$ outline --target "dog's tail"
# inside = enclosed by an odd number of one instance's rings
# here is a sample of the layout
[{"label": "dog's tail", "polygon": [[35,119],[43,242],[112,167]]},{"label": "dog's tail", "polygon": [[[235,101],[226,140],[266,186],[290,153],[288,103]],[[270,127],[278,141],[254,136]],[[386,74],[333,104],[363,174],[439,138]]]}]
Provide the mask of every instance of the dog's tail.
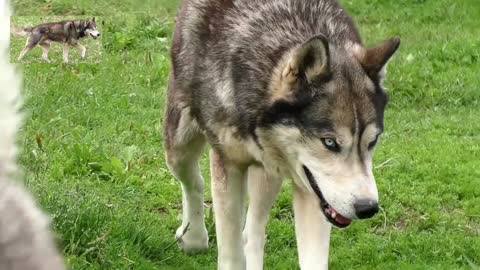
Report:
[{"label": "dog's tail", "polygon": [[23,28],[14,26],[12,26],[11,29],[11,33],[18,36],[25,36],[30,35],[33,29],[32,27]]}]

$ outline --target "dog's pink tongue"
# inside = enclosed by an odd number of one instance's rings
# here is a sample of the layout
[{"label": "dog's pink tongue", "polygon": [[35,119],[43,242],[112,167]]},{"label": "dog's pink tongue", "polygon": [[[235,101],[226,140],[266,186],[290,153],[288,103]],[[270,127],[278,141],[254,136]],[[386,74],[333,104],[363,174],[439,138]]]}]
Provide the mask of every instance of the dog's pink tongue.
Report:
[{"label": "dog's pink tongue", "polygon": [[338,223],[346,225],[351,223],[352,221],[352,220],[345,217],[340,214],[334,209],[332,207],[333,212],[336,214],[335,219]]}]

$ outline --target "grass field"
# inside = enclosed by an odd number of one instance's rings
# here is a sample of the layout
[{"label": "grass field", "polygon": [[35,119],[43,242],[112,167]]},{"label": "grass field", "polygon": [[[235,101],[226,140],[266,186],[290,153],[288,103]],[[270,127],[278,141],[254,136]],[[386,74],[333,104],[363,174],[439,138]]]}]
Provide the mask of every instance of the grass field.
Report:
[{"label": "grass field", "polygon": [[[24,168],[26,182],[44,208],[52,215],[59,242],[71,269],[214,269],[216,265],[216,248],[211,210],[206,211],[211,243],[208,254],[185,256],[173,243],[175,230],[180,224],[181,198],[179,185],[166,169],[163,153],[161,130],[166,83],[169,66],[168,50],[177,1],[103,1],[85,0],[81,6],[74,0],[14,0],[15,15],[40,17],[67,15],[71,17],[97,15],[102,21],[101,52],[99,64],[82,63],[65,65],[34,63],[24,65],[26,123],[21,133],[20,143],[23,147],[20,160]],[[395,35],[402,37],[401,49],[390,64],[386,85],[390,94],[390,102],[386,114],[386,129],[375,155],[375,171],[383,211],[371,220],[356,222],[346,229],[334,229],[331,242],[330,269],[480,269],[480,27],[480,2],[476,0],[451,1],[447,0],[368,0],[344,1],[343,5],[354,17],[368,45]],[[265,269],[298,269],[289,180],[285,182],[284,188],[271,214],[267,239]],[[206,199],[210,202],[207,155],[202,160],[202,169],[207,180]],[[19,52],[24,43],[14,40],[11,51]]]}]

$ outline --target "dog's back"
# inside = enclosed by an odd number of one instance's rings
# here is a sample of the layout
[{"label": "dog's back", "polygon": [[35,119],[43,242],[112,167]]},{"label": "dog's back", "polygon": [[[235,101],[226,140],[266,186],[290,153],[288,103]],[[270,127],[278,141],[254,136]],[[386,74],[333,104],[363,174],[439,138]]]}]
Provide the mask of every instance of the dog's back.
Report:
[{"label": "dog's back", "polygon": [[334,0],[306,0],[302,1],[292,0],[279,1],[275,0],[242,0],[238,1],[228,0],[190,0],[184,1],[176,21],[177,25],[172,46],[172,57],[175,77],[177,82],[177,91],[183,91],[182,95],[192,109],[200,124],[207,128],[207,119],[213,119],[215,115],[225,115],[220,119],[230,119],[232,125],[240,127],[240,133],[248,133],[249,126],[268,100],[268,90],[271,83],[272,73],[283,55],[289,50],[301,44],[313,36],[319,34],[325,35],[334,46],[351,46],[362,43],[357,30],[351,19]]},{"label": "dog's back", "polygon": [[76,26],[79,26],[82,21],[65,20],[57,22],[52,22],[41,24],[31,27],[26,27],[22,29],[14,29],[14,33],[18,35],[23,36],[30,34],[36,35],[43,40],[48,40],[48,42],[54,41],[55,42],[65,42],[72,38],[79,38],[84,36],[79,31],[80,29]]},{"label": "dog's back", "polygon": [[69,28],[73,23],[72,21],[62,21],[60,22],[54,22],[42,24],[36,26],[28,29],[32,32],[36,32],[46,37],[51,41],[61,42],[65,42],[68,36],[69,36],[68,32]]}]

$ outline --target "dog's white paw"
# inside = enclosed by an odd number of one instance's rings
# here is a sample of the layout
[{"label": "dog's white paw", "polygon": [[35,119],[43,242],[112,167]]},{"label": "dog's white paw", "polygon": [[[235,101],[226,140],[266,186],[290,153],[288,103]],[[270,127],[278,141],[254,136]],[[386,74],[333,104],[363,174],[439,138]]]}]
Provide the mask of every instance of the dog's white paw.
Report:
[{"label": "dog's white paw", "polygon": [[185,226],[182,225],[177,229],[175,237],[176,237],[179,246],[185,253],[190,254],[200,253],[206,251],[208,248],[208,233],[205,227],[201,227],[195,228],[191,226],[185,231]]}]

